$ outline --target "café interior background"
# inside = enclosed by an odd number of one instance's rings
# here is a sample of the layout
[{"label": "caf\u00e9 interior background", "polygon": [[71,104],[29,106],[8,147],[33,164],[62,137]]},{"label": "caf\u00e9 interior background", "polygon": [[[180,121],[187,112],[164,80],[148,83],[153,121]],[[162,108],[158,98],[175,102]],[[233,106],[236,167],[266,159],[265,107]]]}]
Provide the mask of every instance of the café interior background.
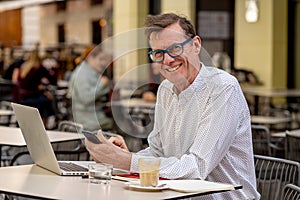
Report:
[{"label": "caf\u00e9 interior background", "polygon": [[[229,56],[231,69],[243,69],[253,72],[262,83],[262,87],[271,88],[300,88],[300,81],[297,77],[300,73],[300,59],[299,55],[300,47],[300,28],[299,1],[295,0],[177,0],[68,0],[64,1],[46,0],[17,0],[13,1],[0,1],[0,18],[1,66],[0,70],[2,74],[9,62],[7,53],[9,48],[16,47],[23,49],[29,49],[39,42],[39,49],[45,49],[63,45],[75,47],[77,51],[81,51],[83,46],[92,43],[98,44],[110,37],[135,29],[142,27],[146,15],[167,12],[181,13],[189,17],[197,27],[197,31],[202,39],[202,45],[210,56],[224,54]],[[125,73],[136,66],[147,63],[147,49],[141,49],[124,54],[114,61],[113,78],[117,81]],[[144,68],[144,71],[136,70],[130,77],[131,81],[143,81],[149,79],[150,68]],[[254,9],[257,15],[257,20],[247,22],[246,17],[248,11]],[[138,45],[138,38],[130,37],[130,45]],[[116,50],[122,48],[113,44],[112,48]]]}]

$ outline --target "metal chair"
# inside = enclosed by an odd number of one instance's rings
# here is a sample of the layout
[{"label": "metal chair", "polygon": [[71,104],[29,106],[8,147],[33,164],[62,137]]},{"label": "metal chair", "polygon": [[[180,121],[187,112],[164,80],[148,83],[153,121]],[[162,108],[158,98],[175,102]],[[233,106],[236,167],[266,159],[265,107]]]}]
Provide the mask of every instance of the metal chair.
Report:
[{"label": "metal chair", "polygon": [[13,157],[10,162],[10,166],[20,165],[33,164],[32,158],[31,157],[29,153],[26,148],[26,150],[22,151],[18,153],[14,156]]},{"label": "metal chair", "polygon": [[283,158],[285,149],[284,140],[283,138],[279,138],[271,137],[270,129],[266,126],[262,125],[253,125],[252,123],[251,127],[252,131],[252,136],[253,148],[254,154],[281,157]]},{"label": "metal chair", "polygon": [[[265,109],[262,114],[264,116],[269,116],[278,117],[284,119],[291,119],[291,115],[290,111],[286,110],[287,109],[277,108],[267,108],[269,109]],[[289,120],[283,120],[283,122],[281,123],[274,124],[269,126],[270,130],[275,131],[282,131],[289,130],[291,125],[291,121]]]},{"label": "metal chair", "polygon": [[285,185],[290,183],[299,185],[300,164],[297,162],[285,159],[259,155],[254,155],[255,165],[256,176],[257,190],[261,195],[261,199],[265,200],[269,200],[280,199]]},{"label": "metal chair", "polygon": [[299,129],[300,127],[300,102],[288,102],[286,106],[289,111],[290,111],[291,115],[291,129]]},{"label": "metal chair", "polygon": [[270,143],[271,145],[270,137],[270,133],[269,128],[263,125],[251,125],[252,133],[252,138],[253,148],[254,154],[263,155],[271,155],[271,148]]},{"label": "metal chair", "polygon": [[73,132],[81,132],[83,128],[83,125],[78,123],[72,122],[74,121],[65,120],[60,122],[59,122],[58,126],[58,130],[60,131]]},{"label": "metal chair", "polygon": [[283,193],[281,200],[299,200],[300,198],[300,187],[293,184],[289,184],[285,185]]},{"label": "metal chair", "polygon": [[8,112],[2,115],[0,115],[0,125],[9,126],[17,126],[17,121],[14,114],[12,110],[11,104],[10,103],[12,102],[6,101],[1,101],[0,104],[0,108],[3,112],[6,111]]},{"label": "metal chair", "polygon": [[288,131],[286,131],[286,158],[292,160],[300,162],[300,145],[299,147],[300,141],[300,137],[293,135]]},{"label": "metal chair", "polygon": [[[0,104],[1,113],[0,114],[0,126],[11,126],[16,127],[17,125],[16,117],[15,116],[11,106],[11,102],[7,101],[1,101]],[[19,147],[4,146],[6,145],[2,146],[1,147],[1,166],[4,166],[9,165],[10,162],[13,157],[13,153],[18,152]]]},{"label": "metal chair", "polygon": [[[89,155],[82,141],[70,141],[68,142],[64,142],[55,144],[51,144],[58,160],[87,160],[89,159]],[[66,120],[59,122],[58,127],[58,131],[70,132],[77,133],[81,133],[83,126],[82,124],[76,123],[72,121]]]},{"label": "metal chair", "polygon": [[[148,134],[145,133],[145,127],[143,126],[138,114],[137,112],[133,113],[131,108],[125,107],[124,107],[120,104],[114,104],[114,101],[112,104],[112,113],[114,117],[116,124],[115,123],[116,132],[122,136],[125,140],[128,147],[131,152],[135,152],[139,151],[144,148],[143,147],[143,139],[147,137]],[[134,135],[130,135],[126,133],[134,133]]]}]

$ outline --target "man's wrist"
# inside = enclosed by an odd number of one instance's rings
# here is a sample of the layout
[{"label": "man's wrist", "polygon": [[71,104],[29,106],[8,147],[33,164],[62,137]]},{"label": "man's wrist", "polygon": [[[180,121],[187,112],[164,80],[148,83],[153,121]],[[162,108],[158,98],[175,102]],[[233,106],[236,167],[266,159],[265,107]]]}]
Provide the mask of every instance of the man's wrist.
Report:
[{"label": "man's wrist", "polygon": [[132,155],[132,153],[127,151],[123,151],[122,149],[121,153],[122,152],[120,156],[118,157],[121,159],[118,159],[118,164],[117,168],[118,167],[125,170],[130,170]]}]

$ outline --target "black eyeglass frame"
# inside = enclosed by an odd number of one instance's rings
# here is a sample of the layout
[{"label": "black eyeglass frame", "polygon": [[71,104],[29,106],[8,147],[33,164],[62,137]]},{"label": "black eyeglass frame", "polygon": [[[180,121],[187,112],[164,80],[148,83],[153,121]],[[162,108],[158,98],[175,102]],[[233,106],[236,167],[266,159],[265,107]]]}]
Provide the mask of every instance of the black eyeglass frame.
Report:
[{"label": "black eyeglass frame", "polygon": [[[164,54],[167,53],[170,57],[175,58],[183,54],[184,50],[184,45],[191,41],[193,38],[194,37],[190,37],[181,43],[175,43],[170,46],[164,50],[162,49],[153,50],[148,52],[148,55],[151,61],[155,63],[163,62],[164,58]],[[169,50],[175,46],[177,46],[177,45],[181,46],[182,50],[180,54],[174,56],[169,53]],[[161,52],[162,54],[162,59],[160,60],[154,60],[152,59],[152,55],[157,52]]]}]

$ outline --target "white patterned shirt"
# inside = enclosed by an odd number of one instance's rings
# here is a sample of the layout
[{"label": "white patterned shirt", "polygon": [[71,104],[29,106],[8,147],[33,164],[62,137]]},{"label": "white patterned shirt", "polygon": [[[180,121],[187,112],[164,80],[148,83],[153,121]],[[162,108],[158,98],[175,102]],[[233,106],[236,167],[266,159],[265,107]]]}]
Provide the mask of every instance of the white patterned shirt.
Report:
[{"label": "white patterned shirt", "polygon": [[174,85],[166,79],[162,82],[158,91],[155,115],[154,127],[148,138],[149,147],[132,155],[131,168],[131,172],[138,172],[138,158],[146,156],[160,157],[161,161],[160,176],[169,179],[198,179],[226,183],[230,183],[234,185],[242,185],[243,189],[203,196],[198,199],[259,199],[259,194],[256,190],[256,181],[254,165],[252,142],[250,116],[248,107],[239,84],[235,78],[222,70],[211,67],[206,67],[202,64],[201,70],[192,84],[178,95],[173,92]]}]

